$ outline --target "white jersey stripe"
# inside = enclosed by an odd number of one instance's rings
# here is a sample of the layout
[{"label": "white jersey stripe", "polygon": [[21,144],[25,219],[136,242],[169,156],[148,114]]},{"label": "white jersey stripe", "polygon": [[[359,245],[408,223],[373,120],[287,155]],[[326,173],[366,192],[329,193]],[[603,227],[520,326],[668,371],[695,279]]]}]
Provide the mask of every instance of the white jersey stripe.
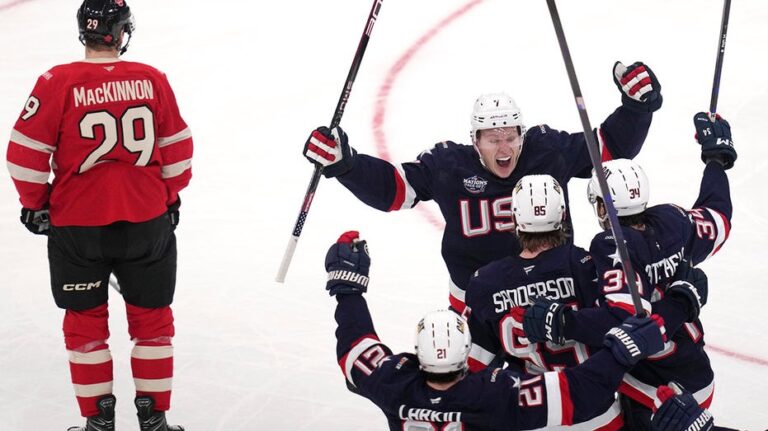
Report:
[{"label": "white jersey stripe", "polygon": [[69,356],[69,362],[76,364],[85,364],[89,365],[106,363],[112,360],[111,354],[109,349],[104,349],[100,350],[94,351],[84,353],[70,350],[67,351]]},{"label": "white jersey stripe", "polygon": [[456,285],[453,281],[449,279],[449,293],[454,297],[459,300],[463,303],[465,303],[465,290],[462,289]]},{"label": "white jersey stripe", "polygon": [[609,424],[622,414],[619,401],[617,399],[605,412],[593,418],[583,422],[575,423],[569,426],[564,425],[551,427],[549,426],[532,430],[530,431],[553,431],[593,431]]},{"label": "white jersey stripe", "polygon": [[191,159],[187,159],[182,161],[168,165],[162,166],[162,178],[165,179],[172,178],[180,175],[187,170],[191,168]]},{"label": "white jersey stripe", "polygon": [[84,385],[77,384],[73,384],[76,396],[81,397],[95,397],[103,395],[111,394],[113,387],[113,381],[100,383]]},{"label": "white jersey stripe", "polygon": [[17,180],[22,181],[40,184],[45,184],[48,182],[49,172],[38,171],[20,166],[8,161],[7,166],[9,172],[12,178]]},{"label": "white jersey stripe", "polygon": [[134,378],[135,387],[137,391],[150,392],[164,392],[172,390],[172,378],[156,379],[146,379]]},{"label": "white jersey stripe", "polygon": [[132,358],[148,360],[153,360],[164,359],[173,357],[173,346],[143,346],[137,345],[132,348],[131,356]]},{"label": "white jersey stripe", "polygon": [[363,353],[369,348],[377,344],[381,344],[381,341],[369,337],[361,339],[347,354],[343,366],[343,371],[348,381],[354,385],[354,382],[352,376],[352,370],[354,363],[362,353]]},{"label": "white jersey stripe", "polygon": [[709,208],[706,208],[713,220],[716,226],[717,231],[715,240],[711,250],[707,257],[708,258],[716,253],[727,238],[726,235],[726,224],[727,222],[724,218],[722,214]]},{"label": "white jersey stripe", "polygon": [[560,380],[557,372],[548,372],[544,374],[547,397],[547,427],[557,426],[562,424],[563,418],[562,403],[562,395],[560,389]]},{"label": "white jersey stripe", "polygon": [[403,203],[399,209],[408,209],[412,208],[415,204],[416,200],[416,193],[415,191],[408,181],[404,171],[401,165],[396,165],[396,174],[400,176],[405,188],[405,197]]},{"label": "white jersey stripe", "polygon": [[469,354],[470,357],[487,366],[489,365],[496,355],[492,352],[488,351],[481,346],[473,343]]},{"label": "white jersey stripe", "polygon": [[[628,293],[614,293],[612,294],[606,294],[605,297],[608,300],[614,302],[626,304],[634,307],[634,303],[632,299],[632,295]],[[641,297],[641,303],[643,308],[648,315],[652,314],[652,308],[651,303],[647,300]]]},{"label": "white jersey stripe", "polygon": [[57,150],[55,147],[50,145],[33,139],[28,137],[15,129],[12,130],[12,131],[10,140],[17,144],[37,151],[46,153],[50,154]]},{"label": "white jersey stripe", "polygon": [[158,140],[158,147],[161,148],[184,140],[192,137],[191,130],[187,127],[181,131],[171,136],[167,137],[160,137]]},{"label": "white jersey stripe", "polygon": [[[636,378],[629,374],[626,374],[623,379],[623,383],[628,385],[638,391],[647,398],[647,400],[653,403],[656,408],[660,407],[662,403],[660,399],[656,395],[656,387],[642,382]],[[714,380],[710,384],[703,388],[693,394],[694,398],[700,404],[707,400],[713,393],[714,389]]]}]

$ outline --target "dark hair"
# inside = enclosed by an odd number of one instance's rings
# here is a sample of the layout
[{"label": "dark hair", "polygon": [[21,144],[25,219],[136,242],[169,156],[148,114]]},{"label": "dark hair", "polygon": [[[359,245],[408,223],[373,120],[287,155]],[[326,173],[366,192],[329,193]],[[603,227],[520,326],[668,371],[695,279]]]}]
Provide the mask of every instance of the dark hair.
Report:
[{"label": "dark hair", "polygon": [[544,248],[553,248],[567,243],[568,235],[564,229],[560,229],[556,231],[544,232],[517,232],[517,238],[522,250],[528,250],[535,251]]},{"label": "dark hair", "polygon": [[637,214],[625,216],[618,217],[619,224],[623,226],[644,225],[646,222],[645,211]]},{"label": "dark hair", "polygon": [[424,371],[423,372],[426,380],[430,382],[439,383],[449,383],[453,381],[462,376],[465,372],[465,370],[458,370],[453,372],[443,373],[431,373]]},{"label": "dark hair", "polygon": [[122,42],[121,38],[108,43],[102,41],[98,41],[91,39],[87,39],[83,42],[87,48],[94,51],[109,51],[114,50],[118,48]]}]

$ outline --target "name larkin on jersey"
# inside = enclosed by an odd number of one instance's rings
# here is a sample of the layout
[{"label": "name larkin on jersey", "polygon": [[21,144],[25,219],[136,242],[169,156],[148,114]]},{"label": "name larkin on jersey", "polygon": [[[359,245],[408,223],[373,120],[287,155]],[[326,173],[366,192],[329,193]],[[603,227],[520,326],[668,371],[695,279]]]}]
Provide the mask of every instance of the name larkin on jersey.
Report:
[{"label": "name larkin on jersey", "polygon": [[408,408],[404,405],[401,405],[398,412],[400,419],[405,420],[423,421],[443,423],[460,422],[461,420],[461,412],[440,412],[428,409],[418,408]]},{"label": "name larkin on jersey", "polygon": [[494,311],[497,313],[503,313],[516,306],[524,306],[531,305],[536,297],[543,296],[551,300],[566,299],[571,299],[575,297],[574,280],[570,277],[560,277],[560,278],[543,281],[517,287],[512,289],[508,289],[497,292],[493,295],[493,301],[496,306]]},{"label": "name larkin on jersey", "polygon": [[97,105],[112,102],[143,100],[154,99],[154,93],[152,81],[146,80],[135,80],[113,81],[104,82],[100,86],[93,88],[77,87],[73,88],[75,107]]}]

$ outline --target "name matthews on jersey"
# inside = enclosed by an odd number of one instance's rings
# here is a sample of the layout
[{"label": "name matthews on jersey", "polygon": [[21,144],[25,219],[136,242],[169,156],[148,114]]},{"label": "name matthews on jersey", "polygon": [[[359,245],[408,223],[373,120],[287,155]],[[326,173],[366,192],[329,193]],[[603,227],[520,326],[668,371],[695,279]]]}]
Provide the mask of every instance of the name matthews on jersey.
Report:
[{"label": "name matthews on jersey", "polygon": [[559,277],[561,278],[547,280],[500,291],[493,294],[493,301],[496,306],[494,312],[499,313],[504,312],[515,306],[527,306],[533,303],[532,298],[543,296],[551,300],[568,299],[575,297],[575,291],[573,278],[569,277]]},{"label": "name matthews on jersey", "polygon": [[145,79],[142,80],[107,81],[95,88],[75,87],[73,89],[75,107],[88,106],[113,102],[143,100],[154,99],[154,91],[152,81]]}]

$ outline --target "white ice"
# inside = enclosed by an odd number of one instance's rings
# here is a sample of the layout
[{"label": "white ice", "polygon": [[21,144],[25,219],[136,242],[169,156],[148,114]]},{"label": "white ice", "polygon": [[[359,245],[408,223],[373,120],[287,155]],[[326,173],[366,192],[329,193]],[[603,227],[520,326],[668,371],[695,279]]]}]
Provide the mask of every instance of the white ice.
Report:
[{"label": "white ice", "polygon": [[[324,252],[342,231],[357,228],[368,241],[373,258],[369,302],[380,337],[396,351],[411,350],[415,323],[426,311],[447,306],[447,275],[439,252],[441,233],[417,210],[385,215],[363,205],[334,180],[322,180],[285,284],[273,282],[312,170],[299,152],[311,128],[329,123],[372,2],[363,0],[231,1],[132,0],[138,28],[125,59],[150,63],[167,73],[195,139],[194,179],[184,192],[179,241],[173,408],[168,417],[192,430],[326,430],[387,429],[383,416],[370,402],[347,391],[335,358],[334,303],[324,290]],[[739,158],[730,175],[735,211],[731,236],[721,253],[703,265],[710,278],[709,302],[702,315],[717,385],[712,411],[719,424],[749,430],[768,429],[768,348],[764,310],[768,299],[763,272],[768,220],[765,189],[768,148],[766,144],[768,5],[759,0],[744,0],[732,6],[718,111],[730,121]],[[477,0],[470,10],[440,31],[410,57],[390,89],[383,129],[393,161],[408,161],[436,142],[449,139],[467,143],[469,112],[475,97],[482,92],[507,91],[515,96],[529,125],[542,123],[573,132],[581,128],[545,1]],[[663,86],[664,106],[656,116],[639,160],[651,178],[652,203],[675,202],[689,207],[696,198],[702,169],[691,120],[694,113],[708,109],[722,6],[721,0],[561,1],[559,7],[593,126],[597,126],[620,102],[610,75],[614,60],[651,64]],[[18,223],[19,198],[5,169],[0,171],[0,428],[6,430],[60,430],[82,422],[75,403],[61,331],[62,311],[56,308],[50,294],[45,239],[31,235]],[[37,77],[51,66],[82,58],[74,16],[80,0],[0,0],[0,128],[8,135]],[[378,90],[396,61],[425,33],[467,0],[386,0],[382,8],[342,122],[356,150],[375,155],[372,120]],[[121,298],[111,295],[111,323],[119,429],[135,429],[128,337]],[[586,246],[598,227],[585,197],[585,181],[570,183],[577,244]],[[752,362],[726,355],[723,350],[758,359]],[[439,217],[435,204],[419,204]]]}]

